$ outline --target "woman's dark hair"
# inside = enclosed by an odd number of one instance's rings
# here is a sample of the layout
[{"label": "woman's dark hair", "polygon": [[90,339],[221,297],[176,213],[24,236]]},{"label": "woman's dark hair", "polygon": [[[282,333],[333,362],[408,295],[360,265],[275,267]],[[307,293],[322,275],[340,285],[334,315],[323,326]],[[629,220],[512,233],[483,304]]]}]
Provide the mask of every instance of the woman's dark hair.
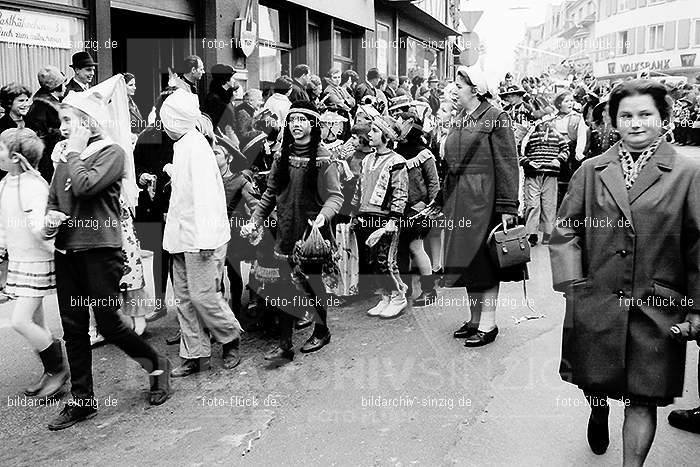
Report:
[{"label": "woman's dark hair", "polygon": [[673,104],[665,86],[652,80],[642,79],[636,79],[624,82],[614,87],[609,98],[608,109],[612,122],[613,127],[617,129],[617,116],[620,103],[624,98],[637,95],[647,95],[651,96],[660,115],[664,125],[669,123],[671,115]]},{"label": "woman's dark hair", "polygon": [[[293,114],[295,109],[304,109],[311,110],[318,113],[318,109],[309,101],[296,101],[291,106],[287,116],[287,120],[284,126],[282,144],[280,156],[278,163],[279,165],[278,176],[280,177],[277,181],[279,187],[284,188],[289,182],[289,159],[294,149],[294,138],[290,131],[289,117]],[[304,183],[305,191],[312,193],[317,193],[317,184],[318,170],[316,164],[317,153],[321,143],[321,131],[318,119],[304,113],[303,115],[309,120],[311,127],[309,150],[309,160],[304,178]]]},{"label": "woman's dark hair", "polygon": [[341,78],[341,85],[344,85],[348,80],[352,80],[353,84],[359,81],[359,75],[353,70],[347,70],[342,73]]},{"label": "woman's dark hair", "polygon": [[5,112],[9,112],[15,99],[21,95],[25,95],[29,98],[31,98],[32,94],[30,90],[25,86],[14,82],[0,88],[0,104],[5,110]]},{"label": "woman's dark hair", "polygon": [[356,123],[351,129],[351,134],[357,135],[360,142],[363,146],[369,146],[369,133],[371,129],[371,125],[366,123]]},{"label": "woman's dark hair", "polygon": [[124,78],[125,83],[127,84],[134,79],[135,79],[135,75],[131,73],[127,72],[122,72],[124,73],[121,73]]}]

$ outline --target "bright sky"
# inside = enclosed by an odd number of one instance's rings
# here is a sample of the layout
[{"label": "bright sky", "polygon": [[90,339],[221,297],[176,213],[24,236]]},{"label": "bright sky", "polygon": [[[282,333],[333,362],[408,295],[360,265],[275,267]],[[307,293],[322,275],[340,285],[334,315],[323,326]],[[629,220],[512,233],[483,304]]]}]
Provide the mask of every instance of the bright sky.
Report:
[{"label": "bright sky", "polygon": [[491,86],[496,86],[503,78],[505,73],[513,70],[515,55],[515,46],[523,39],[526,25],[531,26],[544,22],[546,4],[560,4],[562,0],[462,0],[461,9],[465,11],[473,11],[484,10],[483,15],[477,24],[475,30],[486,49],[486,53],[481,58],[481,62],[476,66],[482,66]]}]

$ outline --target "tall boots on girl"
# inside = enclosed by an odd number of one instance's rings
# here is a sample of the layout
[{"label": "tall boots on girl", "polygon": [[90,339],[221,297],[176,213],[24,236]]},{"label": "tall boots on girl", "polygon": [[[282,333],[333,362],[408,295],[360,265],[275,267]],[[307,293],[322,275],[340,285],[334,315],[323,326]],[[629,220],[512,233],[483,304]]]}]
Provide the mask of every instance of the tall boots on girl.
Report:
[{"label": "tall boots on girl", "polygon": [[41,398],[48,398],[57,394],[69,378],[69,373],[64,359],[60,341],[54,340],[51,345],[42,351],[38,352],[44,368],[44,372],[37,383],[30,386],[24,391],[25,395]]}]

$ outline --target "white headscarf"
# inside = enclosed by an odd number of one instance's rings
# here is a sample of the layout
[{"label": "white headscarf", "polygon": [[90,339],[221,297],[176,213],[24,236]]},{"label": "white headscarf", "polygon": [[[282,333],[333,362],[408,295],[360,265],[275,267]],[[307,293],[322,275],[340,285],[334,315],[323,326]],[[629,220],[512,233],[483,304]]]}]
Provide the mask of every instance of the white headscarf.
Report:
[{"label": "white headscarf", "polygon": [[196,126],[201,117],[201,113],[199,109],[199,104],[198,97],[190,92],[178,89],[165,100],[161,108],[160,114],[162,123],[164,128],[179,137],[196,128]]},{"label": "white headscarf", "polygon": [[125,153],[125,168],[122,183],[122,193],[124,200],[132,213],[138,202],[139,189],[136,182],[134,160],[131,138],[131,130],[127,90],[123,75],[118,74],[82,92],[70,92],[62,102],[84,112],[98,122],[103,132],[104,136],[121,146]]}]

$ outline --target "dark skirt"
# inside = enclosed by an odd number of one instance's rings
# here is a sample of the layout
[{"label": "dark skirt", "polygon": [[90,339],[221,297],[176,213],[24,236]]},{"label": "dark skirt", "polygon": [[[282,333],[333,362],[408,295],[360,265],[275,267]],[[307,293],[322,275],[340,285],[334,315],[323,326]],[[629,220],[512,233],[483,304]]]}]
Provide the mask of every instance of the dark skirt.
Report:
[{"label": "dark skirt", "polygon": [[[502,282],[519,282],[528,278],[527,265],[516,266],[500,269],[492,256],[487,244],[488,238],[487,234],[470,264],[465,267],[446,267],[445,272],[447,283],[453,287],[466,287],[468,291],[476,292],[480,292],[488,290],[498,285]],[[500,215],[494,215],[489,224],[489,233],[497,226],[501,223]]]},{"label": "dark skirt", "polygon": [[653,397],[630,394],[606,394],[598,392],[591,392],[582,387],[581,388],[586,396],[604,399],[612,399],[621,401],[627,406],[631,405],[653,407],[664,407],[673,404],[674,398]]}]

